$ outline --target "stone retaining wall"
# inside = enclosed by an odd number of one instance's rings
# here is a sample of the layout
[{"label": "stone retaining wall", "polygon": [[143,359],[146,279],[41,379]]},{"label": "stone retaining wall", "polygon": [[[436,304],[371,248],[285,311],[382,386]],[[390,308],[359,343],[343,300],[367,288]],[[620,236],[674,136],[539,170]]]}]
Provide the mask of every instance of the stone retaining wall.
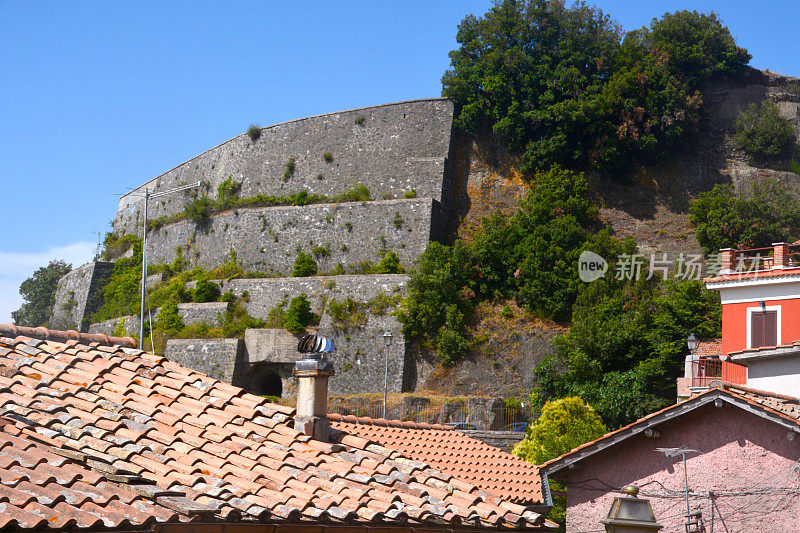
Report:
[{"label": "stone retaining wall", "polygon": [[[131,233],[142,220],[141,198],[146,186],[153,193],[200,181],[209,184],[198,191],[177,193],[152,200],[148,215],[152,219],[177,213],[196,195],[216,197],[218,186],[229,177],[241,184],[240,197],[251,197],[259,194],[288,196],[301,190],[328,195],[338,194],[350,188],[354,182],[364,183],[376,197],[400,198],[414,188],[418,196],[441,200],[453,118],[453,103],[447,99],[434,98],[387,104],[299,119],[263,128],[260,137],[255,141],[245,134],[239,135],[152,179],[121,197],[117,216],[113,223],[116,232]],[[294,171],[284,174],[290,158],[294,161]],[[323,156],[327,151],[332,155],[329,162]]]},{"label": "stone retaining wall", "polygon": [[416,199],[312,205],[296,207],[241,208],[220,213],[212,218],[207,227],[201,228],[192,220],[182,220],[148,233],[148,256],[151,264],[170,263],[175,259],[180,245],[184,257],[190,264],[210,269],[222,263],[232,250],[236,251],[238,262],[244,270],[260,271],[270,274],[290,275],[299,250],[314,253],[320,271],[331,271],[340,263],[347,268],[364,261],[380,262],[382,249],[393,250],[407,268],[425,249],[432,238],[439,238],[435,230],[441,227],[439,203],[429,199]]}]

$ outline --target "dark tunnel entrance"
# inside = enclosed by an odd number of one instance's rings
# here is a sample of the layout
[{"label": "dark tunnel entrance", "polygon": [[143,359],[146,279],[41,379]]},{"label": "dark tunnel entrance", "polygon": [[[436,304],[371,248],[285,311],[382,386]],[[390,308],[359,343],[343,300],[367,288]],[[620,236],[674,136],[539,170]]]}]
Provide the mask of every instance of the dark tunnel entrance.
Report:
[{"label": "dark tunnel entrance", "polygon": [[278,374],[273,372],[265,375],[261,383],[259,394],[280,397],[282,396],[282,382]]}]

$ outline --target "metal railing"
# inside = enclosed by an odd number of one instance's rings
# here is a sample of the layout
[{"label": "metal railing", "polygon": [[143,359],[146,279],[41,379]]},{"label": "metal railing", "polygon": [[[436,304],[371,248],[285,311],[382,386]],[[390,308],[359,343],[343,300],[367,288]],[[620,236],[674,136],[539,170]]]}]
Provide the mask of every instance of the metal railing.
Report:
[{"label": "metal railing", "polygon": [[723,381],[740,385],[746,385],[747,377],[747,368],[738,364],[718,359],[700,359],[692,361],[692,387],[708,387],[712,381]]}]

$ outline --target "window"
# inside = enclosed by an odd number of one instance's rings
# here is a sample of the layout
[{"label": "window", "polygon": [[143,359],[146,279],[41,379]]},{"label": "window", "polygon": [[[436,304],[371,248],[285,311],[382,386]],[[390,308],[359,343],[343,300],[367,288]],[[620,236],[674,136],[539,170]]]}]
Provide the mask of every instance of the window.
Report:
[{"label": "window", "polygon": [[751,339],[750,348],[757,348],[765,346],[774,346],[778,344],[777,335],[777,328],[778,312],[773,310],[751,312]]}]

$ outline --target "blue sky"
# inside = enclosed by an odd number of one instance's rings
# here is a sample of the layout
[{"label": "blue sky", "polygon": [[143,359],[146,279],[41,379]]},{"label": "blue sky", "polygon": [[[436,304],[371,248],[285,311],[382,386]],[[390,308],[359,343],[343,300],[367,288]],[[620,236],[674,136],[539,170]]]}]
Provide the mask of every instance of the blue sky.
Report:
[{"label": "blue sky", "polygon": [[[0,174],[5,195],[0,215],[0,322],[6,322],[21,301],[17,293],[19,282],[55,256],[79,265],[93,256],[98,236],[108,230],[120,193],[245,130],[252,121],[265,125],[298,117],[387,102],[440,95],[440,76],[449,64],[447,52],[454,48],[457,23],[468,13],[483,14],[492,4],[487,0],[429,1],[159,2],[37,2],[0,0],[0,95]],[[616,18],[626,30],[636,28],[667,11],[686,8],[718,12],[739,42],[752,53],[754,66],[800,76],[800,44],[795,36],[800,7],[783,2],[705,1],[606,1],[593,2]]]}]

